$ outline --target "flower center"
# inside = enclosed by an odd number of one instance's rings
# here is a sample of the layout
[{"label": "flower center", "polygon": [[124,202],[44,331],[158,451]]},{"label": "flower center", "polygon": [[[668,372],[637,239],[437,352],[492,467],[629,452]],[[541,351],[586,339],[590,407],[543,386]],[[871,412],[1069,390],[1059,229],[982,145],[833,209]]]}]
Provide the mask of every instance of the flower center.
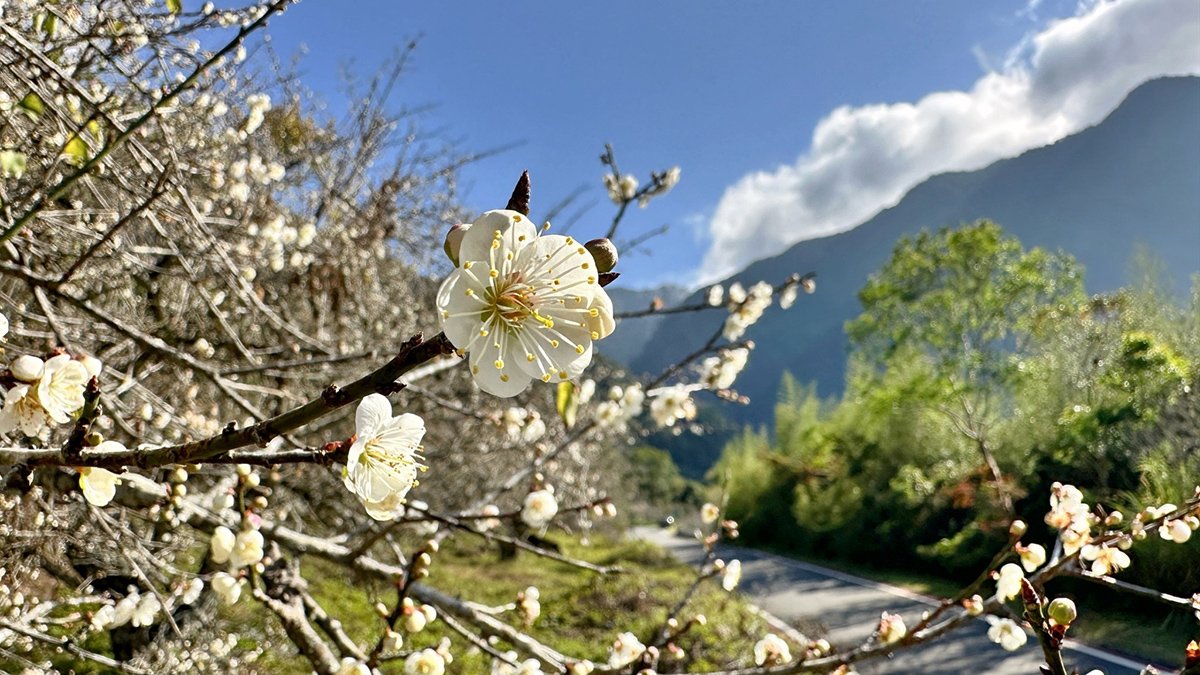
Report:
[{"label": "flower center", "polygon": [[491,285],[485,292],[486,307],[481,318],[486,323],[494,318],[498,324],[513,328],[519,328],[527,318],[532,317],[537,321],[548,327],[552,327],[552,321],[540,315],[535,307],[537,299],[534,287],[524,281],[524,275],[520,270],[507,275],[495,277]]}]

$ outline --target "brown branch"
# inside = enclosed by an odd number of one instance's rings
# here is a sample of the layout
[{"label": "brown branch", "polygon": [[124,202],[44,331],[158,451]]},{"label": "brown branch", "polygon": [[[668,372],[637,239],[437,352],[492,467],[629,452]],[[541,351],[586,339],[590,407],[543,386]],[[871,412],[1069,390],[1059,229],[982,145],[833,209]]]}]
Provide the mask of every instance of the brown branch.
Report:
[{"label": "brown branch", "polygon": [[[432,359],[453,352],[453,347],[441,333],[426,342],[418,334],[402,345],[395,357],[378,369],[341,388],[331,384],[323,393],[303,405],[250,426],[239,429],[229,428],[217,435],[201,440],[149,449],[133,449],[120,452],[100,452],[84,449],[79,460],[83,465],[109,468],[128,466],[147,468],[180,463],[199,463],[246,446],[264,446],[272,439],[297,429],[372,393],[392,393],[403,387],[395,381],[410,370]],[[36,450],[32,449],[16,453],[0,452],[0,464],[24,463],[30,465],[63,465],[67,463],[61,449]]]}]

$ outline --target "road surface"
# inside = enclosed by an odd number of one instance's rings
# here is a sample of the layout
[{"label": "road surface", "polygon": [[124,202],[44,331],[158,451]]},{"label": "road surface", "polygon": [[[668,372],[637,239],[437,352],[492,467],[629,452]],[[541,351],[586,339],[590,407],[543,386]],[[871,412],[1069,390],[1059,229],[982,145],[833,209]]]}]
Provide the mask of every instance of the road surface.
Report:
[{"label": "road surface", "polygon": [[[722,544],[721,557],[726,560],[737,558],[742,562],[743,575],[739,590],[759,607],[806,632],[811,637],[824,637],[836,646],[860,645],[874,630],[883,611],[902,614],[910,627],[918,622],[922,613],[937,604],[934,600],[906,590],[785,557]],[[986,637],[988,625],[981,619],[937,640],[896,653],[892,658],[870,660],[855,665],[861,675],[896,674],[951,675],[963,674],[1036,675],[1042,661],[1041,652],[1032,636],[1022,649],[1009,653]],[[1085,673],[1097,668],[1107,675],[1138,675],[1145,664],[1069,640],[1063,648],[1067,665]],[[696,564],[704,557],[702,548],[695,539],[676,535],[673,531],[649,527],[635,529],[635,536],[661,545],[685,563]]]}]

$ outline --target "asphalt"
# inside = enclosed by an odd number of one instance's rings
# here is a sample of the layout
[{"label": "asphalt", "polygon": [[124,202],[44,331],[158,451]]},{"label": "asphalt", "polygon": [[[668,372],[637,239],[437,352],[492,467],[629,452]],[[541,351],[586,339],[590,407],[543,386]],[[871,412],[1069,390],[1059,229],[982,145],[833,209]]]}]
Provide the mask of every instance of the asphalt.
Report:
[{"label": "asphalt", "polygon": [[[802,630],[810,638],[824,637],[836,646],[857,646],[873,632],[883,611],[901,614],[910,627],[918,622],[923,612],[936,605],[936,600],[903,589],[788,558],[744,548],[723,545],[719,552],[723,560],[740,559],[743,573],[739,590],[763,610]],[[937,640],[895,653],[886,659],[876,659],[856,664],[857,671],[863,675],[890,674],[954,675],[963,674],[1036,675],[1043,660],[1033,636],[1018,652],[1008,652],[987,638],[988,624],[981,618]],[[1068,667],[1085,674],[1096,668],[1106,675],[1138,675],[1145,665],[1119,655],[1069,640],[1063,647]],[[662,546],[683,562],[697,565],[704,557],[703,549],[694,538],[677,535],[668,529],[637,528],[634,535]]]}]

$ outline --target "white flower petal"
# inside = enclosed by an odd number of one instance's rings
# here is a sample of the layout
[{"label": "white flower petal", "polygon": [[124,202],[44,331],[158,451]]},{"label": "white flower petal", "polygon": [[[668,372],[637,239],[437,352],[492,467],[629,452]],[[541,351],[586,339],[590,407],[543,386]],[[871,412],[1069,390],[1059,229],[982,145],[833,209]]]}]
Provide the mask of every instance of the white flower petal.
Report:
[{"label": "white flower petal", "polygon": [[367,395],[361,400],[356,411],[356,433],[359,438],[374,437],[392,418],[392,407],[387,397],[377,393]]},{"label": "white flower petal", "polygon": [[537,229],[528,218],[514,211],[504,210],[494,210],[483,213],[469,228],[463,238],[459,253],[459,261],[478,260],[487,260],[496,231],[503,231],[505,240],[509,242],[532,241],[537,235]]}]

